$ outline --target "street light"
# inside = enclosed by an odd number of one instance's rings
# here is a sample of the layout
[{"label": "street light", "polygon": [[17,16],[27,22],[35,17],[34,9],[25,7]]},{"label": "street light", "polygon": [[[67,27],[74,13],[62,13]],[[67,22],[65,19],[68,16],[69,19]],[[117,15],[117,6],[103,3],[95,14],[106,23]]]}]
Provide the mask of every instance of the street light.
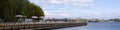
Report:
[{"label": "street light", "polygon": [[39,17],[35,16],[30,17],[33,19],[33,24],[35,22],[35,18],[36,19]]},{"label": "street light", "polygon": [[19,18],[20,23],[21,22],[23,17],[23,15],[16,15],[15,17]]}]

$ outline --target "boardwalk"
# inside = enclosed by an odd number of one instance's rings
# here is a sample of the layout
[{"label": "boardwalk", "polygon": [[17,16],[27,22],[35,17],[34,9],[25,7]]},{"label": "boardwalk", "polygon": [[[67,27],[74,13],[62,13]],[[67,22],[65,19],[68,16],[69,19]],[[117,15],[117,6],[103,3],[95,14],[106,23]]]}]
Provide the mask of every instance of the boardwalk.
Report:
[{"label": "boardwalk", "polygon": [[66,27],[77,26],[86,25],[88,23],[84,23],[72,22],[40,22],[38,23],[4,23],[0,24],[0,30],[13,30],[26,29],[42,29],[55,28],[59,28]]}]

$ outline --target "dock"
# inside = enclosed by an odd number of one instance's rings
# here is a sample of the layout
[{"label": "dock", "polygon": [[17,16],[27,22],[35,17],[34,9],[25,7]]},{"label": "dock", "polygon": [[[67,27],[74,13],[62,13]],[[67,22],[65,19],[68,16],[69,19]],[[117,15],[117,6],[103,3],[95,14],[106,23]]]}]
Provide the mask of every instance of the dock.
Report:
[{"label": "dock", "polygon": [[32,29],[30,30],[39,29],[44,29],[57,28],[69,27],[80,26],[87,25],[87,23],[83,22],[85,23],[75,22],[38,22],[34,23],[1,23],[0,26],[0,30],[14,30],[27,29]]}]

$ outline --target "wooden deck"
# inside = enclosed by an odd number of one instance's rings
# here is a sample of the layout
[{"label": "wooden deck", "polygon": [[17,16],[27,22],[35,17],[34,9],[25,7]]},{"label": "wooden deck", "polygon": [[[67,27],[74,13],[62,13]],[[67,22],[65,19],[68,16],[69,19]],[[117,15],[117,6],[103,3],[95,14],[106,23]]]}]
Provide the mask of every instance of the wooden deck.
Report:
[{"label": "wooden deck", "polygon": [[48,23],[44,22],[42,23],[4,23],[0,24],[0,30],[13,30],[26,29],[42,29],[55,28],[60,28],[65,27],[78,26],[87,25],[87,23],[83,23],[73,22],[60,22],[62,23],[58,22],[54,23],[56,22],[48,22],[50,23],[46,22]]}]

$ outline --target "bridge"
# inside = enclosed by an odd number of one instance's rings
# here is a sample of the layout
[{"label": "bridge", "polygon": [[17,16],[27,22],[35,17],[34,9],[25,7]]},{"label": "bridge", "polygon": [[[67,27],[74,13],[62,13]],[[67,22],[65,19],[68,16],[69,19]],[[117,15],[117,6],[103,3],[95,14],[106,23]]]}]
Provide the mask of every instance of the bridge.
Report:
[{"label": "bridge", "polygon": [[23,30],[28,29],[32,30],[37,29],[44,29],[57,28],[70,27],[74,26],[78,26],[87,25],[87,23],[83,23],[75,22],[37,22],[35,23],[1,23],[0,26],[0,30],[18,30],[25,29]]}]

